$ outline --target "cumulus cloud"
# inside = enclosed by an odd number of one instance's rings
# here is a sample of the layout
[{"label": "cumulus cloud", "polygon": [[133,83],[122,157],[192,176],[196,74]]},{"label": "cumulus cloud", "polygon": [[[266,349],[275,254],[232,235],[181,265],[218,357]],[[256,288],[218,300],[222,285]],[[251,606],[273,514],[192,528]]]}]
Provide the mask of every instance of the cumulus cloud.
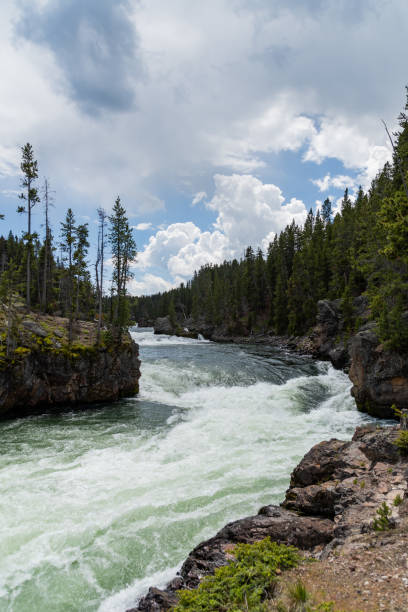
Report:
[{"label": "cumulus cloud", "polygon": [[149,273],[145,273],[140,280],[131,279],[128,284],[128,290],[131,295],[147,295],[155,293],[167,291],[178,284],[178,278],[176,282],[172,283],[159,276]]},{"label": "cumulus cloud", "polygon": [[[383,115],[390,123],[399,110],[407,72],[403,55],[399,51],[405,40],[400,24],[408,19],[408,4],[402,0],[391,3],[357,2],[258,0],[250,3],[239,0],[209,0],[205,3],[122,0],[113,3],[108,0],[63,0],[54,3],[49,0],[3,0],[0,28],[0,55],[2,59],[2,98],[0,102],[0,138],[9,151],[29,138],[41,153],[41,161],[54,180],[57,191],[62,187],[107,206],[117,190],[127,203],[133,198],[135,212],[163,210],[164,204],[158,197],[154,203],[142,197],[148,187],[168,184],[177,189],[187,176],[191,187],[190,196],[203,188],[214,172],[268,172],[267,156],[284,150],[295,151],[308,146],[306,158],[315,162],[338,155],[348,168],[358,169],[366,183],[387,155],[378,118]],[[350,140],[350,125],[358,144],[338,143],[333,136],[338,126],[346,132],[343,141]],[[11,157],[0,155],[3,173]],[[21,96],[21,82],[30,92],[30,97]],[[359,135],[368,134],[364,142]]]},{"label": "cumulus cloud", "polygon": [[169,225],[166,229],[161,229],[154,235],[149,238],[149,242],[144,251],[140,252],[138,256],[138,266],[144,268],[155,266],[167,267],[167,262],[170,257],[179,252],[179,250],[198,239],[201,233],[200,229],[193,222],[186,222],[184,223],[177,223]]},{"label": "cumulus cloud", "polygon": [[172,276],[187,278],[191,277],[194,271],[206,264],[218,264],[234,255],[230,246],[228,238],[226,235],[218,231],[210,232],[206,231],[199,234],[195,241],[188,244],[183,247],[174,255],[168,258],[168,270]]},{"label": "cumulus cloud", "polygon": [[[276,102],[264,109],[262,113],[255,117],[244,121],[238,121],[228,126],[229,132],[221,140],[214,161],[214,165],[225,166],[240,171],[245,171],[249,172],[267,165],[259,156],[260,153],[267,153],[283,151],[297,151],[314,137],[317,132],[313,120],[298,113],[293,98],[287,94],[278,95]],[[219,139],[219,134],[214,136],[214,139]]]},{"label": "cumulus cloud", "polygon": [[294,219],[298,223],[302,223],[306,216],[306,209],[304,203],[300,200],[293,198],[286,204],[280,188],[272,184],[265,184],[254,176],[234,174],[230,176],[222,175],[214,175],[215,192],[213,197],[207,206],[218,213],[214,227],[228,237],[230,247],[236,256],[241,255],[246,245],[260,246],[266,235],[278,232]]},{"label": "cumulus cloud", "polygon": [[214,195],[206,204],[207,208],[217,213],[213,231],[202,231],[193,222],[176,223],[160,230],[150,238],[148,244],[138,257],[137,267],[143,269],[155,267],[161,269],[163,274],[168,274],[174,279],[187,279],[203,265],[209,263],[216,264],[235,257],[243,257],[244,249],[249,245],[266,249],[273,236],[294,220],[300,224],[305,220],[307,212],[303,201],[293,198],[287,203],[280,188],[272,184],[265,184],[253,175],[219,175],[214,176]]},{"label": "cumulus cloud", "polygon": [[[320,164],[324,159],[335,158],[341,161],[345,167],[361,170],[357,179],[364,187],[368,187],[371,181],[387,160],[391,160],[392,154],[388,145],[375,145],[366,135],[362,135],[359,128],[346,120],[325,118],[321,122],[320,129],[313,134],[308,148],[304,155],[304,160]],[[341,176],[330,178],[325,177],[321,185],[325,186],[328,180],[330,185],[337,186],[333,181],[341,184],[350,177]],[[313,181],[320,187],[319,183]]]}]

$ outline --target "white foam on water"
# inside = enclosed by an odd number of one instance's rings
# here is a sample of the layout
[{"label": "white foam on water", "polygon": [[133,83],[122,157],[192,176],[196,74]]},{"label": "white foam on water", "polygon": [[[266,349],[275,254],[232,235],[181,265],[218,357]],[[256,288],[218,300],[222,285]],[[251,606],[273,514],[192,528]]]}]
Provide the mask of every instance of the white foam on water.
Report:
[{"label": "white foam on water", "polygon": [[[63,612],[69,603],[72,609],[114,612],[131,607],[148,586],[165,584],[194,545],[212,534],[226,522],[256,511],[261,505],[280,501],[287,486],[290,473],[300,458],[314,443],[334,436],[349,438],[355,426],[370,418],[357,412],[349,392],[350,383],[346,375],[322,363],[316,376],[296,376],[281,384],[259,380],[250,385],[244,371],[231,373],[223,364],[224,354],[220,357],[214,351],[215,364],[197,365],[187,355],[184,361],[171,359],[172,344],[196,344],[198,353],[215,348],[195,340],[167,338],[164,359],[142,357],[141,398],[125,403],[128,411],[120,422],[113,410],[22,420],[4,425],[0,463],[0,608],[13,612]],[[146,412],[162,405],[169,411],[161,424],[143,428],[136,417],[142,407]],[[146,351],[154,351],[163,338],[141,329],[133,334]]]},{"label": "white foam on water", "polygon": [[205,343],[209,343],[211,341],[205,340],[201,333],[197,339],[180,337],[161,334],[154,334],[153,330],[149,328],[139,328],[140,331],[131,330],[131,335],[138,344],[142,346],[161,346],[184,345],[189,345]]},{"label": "white foam on water", "polygon": [[98,609],[98,612],[123,612],[132,607],[134,607],[135,601],[139,598],[141,594],[147,591],[149,587],[153,584],[158,588],[164,588],[169,581],[174,577],[178,568],[176,566],[163,571],[154,573],[142,579],[136,581],[131,585],[109,597],[104,601],[103,601]]}]

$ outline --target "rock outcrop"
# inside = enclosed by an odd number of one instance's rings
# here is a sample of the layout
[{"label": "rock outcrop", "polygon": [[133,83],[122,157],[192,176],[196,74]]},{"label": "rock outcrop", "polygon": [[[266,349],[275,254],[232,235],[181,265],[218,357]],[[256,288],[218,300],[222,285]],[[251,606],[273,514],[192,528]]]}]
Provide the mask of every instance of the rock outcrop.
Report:
[{"label": "rock outcrop", "polygon": [[394,418],[392,407],[394,403],[399,409],[408,408],[408,355],[384,350],[373,330],[367,329],[358,332],[352,339],[350,345],[350,356],[351,364],[349,372],[349,376],[353,384],[351,392],[355,399],[359,409],[372,415],[384,418]]},{"label": "rock outcrop", "polygon": [[341,309],[341,300],[322,300],[318,302],[317,324],[309,337],[297,343],[300,348],[310,352],[318,358],[330,360],[335,367],[347,370],[353,385],[351,392],[356,401],[358,409],[381,418],[395,418],[391,407],[394,403],[399,409],[408,408],[408,355],[385,349],[375,333],[376,323],[369,320],[367,299],[361,296],[353,300],[354,316],[358,329],[351,334],[345,327]]},{"label": "rock outcrop", "polygon": [[[359,427],[355,433],[351,442],[345,442],[334,439],[318,444],[309,451],[292,473],[291,482],[282,506],[264,506],[257,515],[229,523],[212,538],[198,545],[190,554],[182,566],[179,573],[164,590],[152,588],[131,612],[141,611],[150,612],[170,609],[177,601],[177,590],[184,588],[195,588],[205,575],[212,574],[217,567],[227,564],[235,544],[239,542],[250,543],[261,540],[268,536],[275,542],[294,545],[322,559],[330,555],[333,549],[348,551],[353,548],[353,542],[363,534],[372,532],[376,510],[384,501],[393,510],[389,526],[396,527],[408,510],[408,459],[400,456],[394,443],[398,434],[398,427],[379,429],[372,427]],[[395,504],[396,499],[402,503]]]},{"label": "rock outcrop", "polygon": [[77,325],[78,340],[69,347],[66,336],[66,319],[36,316],[37,320],[28,318],[22,321],[16,334],[18,345],[9,357],[3,356],[0,361],[0,416],[19,416],[36,412],[45,409],[79,405],[116,400],[124,396],[134,396],[138,391],[138,383],[140,376],[140,362],[138,358],[138,346],[127,333],[119,345],[102,344],[96,347],[92,335],[95,325],[85,322]]}]

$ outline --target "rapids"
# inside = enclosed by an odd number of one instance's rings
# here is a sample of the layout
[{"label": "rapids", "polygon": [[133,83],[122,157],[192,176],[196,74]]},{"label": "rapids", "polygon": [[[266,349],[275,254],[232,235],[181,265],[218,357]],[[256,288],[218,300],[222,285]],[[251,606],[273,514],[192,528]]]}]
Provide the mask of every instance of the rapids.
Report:
[{"label": "rapids", "polygon": [[135,329],[133,334],[140,347],[142,370],[140,397],[81,411],[42,415],[1,422],[0,487],[0,610],[12,612],[58,612],[75,611],[124,612],[149,585],[161,585],[173,576],[190,550],[229,521],[257,512],[261,505],[281,502],[292,468],[314,443],[331,437],[350,438],[356,425],[372,420],[355,409],[347,376],[328,365],[268,347],[226,345],[154,335],[150,329]]}]

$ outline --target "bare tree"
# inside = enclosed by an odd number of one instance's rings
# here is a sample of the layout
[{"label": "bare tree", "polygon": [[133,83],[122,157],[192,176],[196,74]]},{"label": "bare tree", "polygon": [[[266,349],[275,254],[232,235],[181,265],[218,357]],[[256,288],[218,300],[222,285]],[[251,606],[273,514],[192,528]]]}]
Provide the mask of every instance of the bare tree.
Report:
[{"label": "bare tree", "polygon": [[100,345],[100,336],[102,320],[102,311],[103,289],[104,258],[104,250],[106,234],[106,220],[108,216],[106,212],[103,208],[98,208],[99,227],[98,236],[98,243],[97,258],[95,267],[98,301],[98,311],[97,334],[97,344]]},{"label": "bare tree", "polygon": [[47,290],[48,276],[49,256],[49,252],[51,248],[51,233],[49,223],[49,207],[53,205],[53,199],[51,190],[49,180],[45,177],[43,188],[43,197],[45,220],[45,231],[44,254],[43,288],[41,298],[43,310],[47,310],[47,297],[48,299]]}]

